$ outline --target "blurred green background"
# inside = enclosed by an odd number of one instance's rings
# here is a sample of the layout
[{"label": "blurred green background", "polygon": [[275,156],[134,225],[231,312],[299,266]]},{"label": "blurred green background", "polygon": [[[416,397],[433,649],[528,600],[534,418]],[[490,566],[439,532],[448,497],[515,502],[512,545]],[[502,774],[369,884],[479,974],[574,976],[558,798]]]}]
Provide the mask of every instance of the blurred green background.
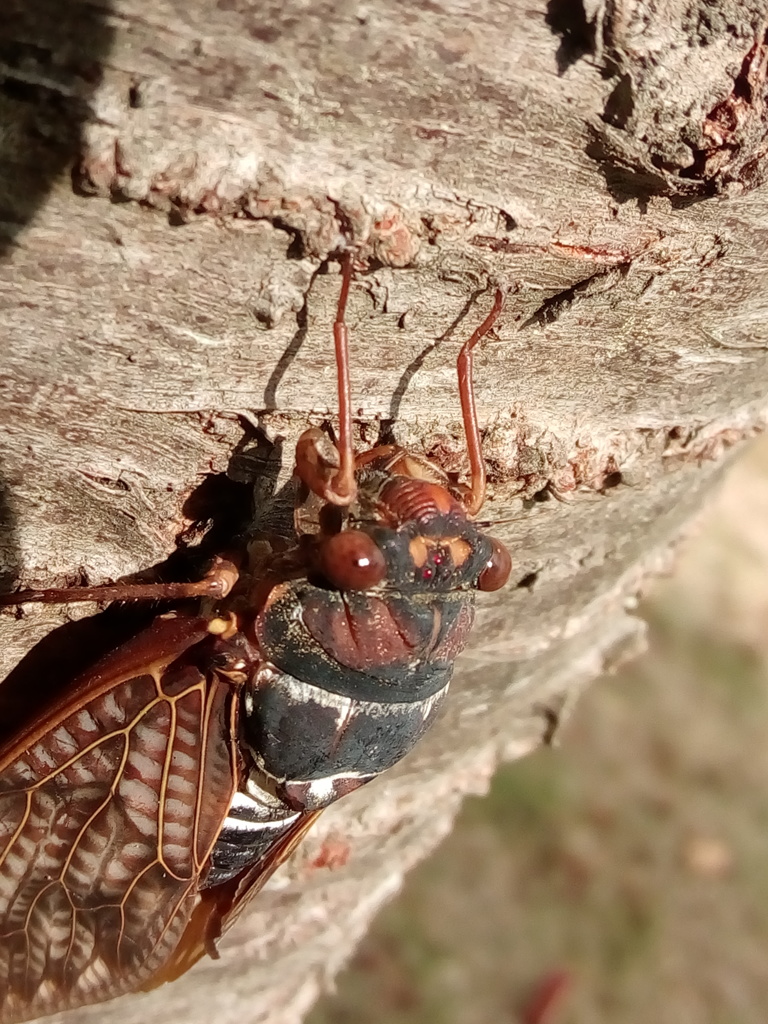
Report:
[{"label": "blurred green background", "polygon": [[641,612],[650,624],[650,652],[625,671],[593,685],[560,735],[560,745],[501,769],[487,798],[468,800],[452,836],[408,879],[401,896],[384,910],[332,995],[309,1016],[310,1024],[673,1024],[766,1024],[768,1020],[768,469],[768,439],[761,440],[731,471],[720,497],[682,548],[674,577],[659,582]]}]

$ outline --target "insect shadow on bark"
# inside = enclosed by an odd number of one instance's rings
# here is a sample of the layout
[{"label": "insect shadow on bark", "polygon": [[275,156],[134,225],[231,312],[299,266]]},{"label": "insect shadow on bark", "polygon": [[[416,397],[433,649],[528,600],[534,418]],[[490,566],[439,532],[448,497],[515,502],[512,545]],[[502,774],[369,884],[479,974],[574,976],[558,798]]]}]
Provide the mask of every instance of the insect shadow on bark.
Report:
[{"label": "insect shadow on bark", "polygon": [[0,593],[5,593],[9,591],[18,574],[22,559],[18,542],[16,517],[9,502],[9,489],[4,479],[0,475]]},{"label": "insect shadow on bark", "polygon": [[549,0],[546,10],[545,22],[561,40],[556,55],[558,73],[561,77],[570,67],[583,57],[595,52],[595,22],[589,20],[584,3],[573,0]]},{"label": "insect shadow on bark", "polygon": [[399,418],[402,401],[409,386],[431,352],[450,338],[456,331],[476,304],[479,297],[487,291],[488,287],[479,287],[474,289],[458,313],[441,335],[429,342],[404,370],[392,395],[388,416],[381,421],[377,438],[376,445],[396,444],[394,426]]},{"label": "insect shadow on bark", "polygon": [[0,256],[43,203],[55,179],[76,161],[82,149],[82,126],[92,115],[89,99],[100,81],[100,68],[113,43],[114,29],[108,24],[109,8],[70,0],[67,4],[56,0],[20,0],[3,3],[0,33],[0,62],[4,66],[0,90],[0,120],[4,129],[0,139],[0,221],[2,225]]},{"label": "insect shadow on bark", "polygon": [[283,353],[280,357],[265,386],[263,402],[265,410],[273,410],[278,407],[277,398],[277,390],[286,372],[297,356],[303,344],[308,332],[308,299],[316,276],[322,269],[327,267],[327,263],[321,266],[312,276],[305,294],[303,305],[296,315],[297,329]]}]

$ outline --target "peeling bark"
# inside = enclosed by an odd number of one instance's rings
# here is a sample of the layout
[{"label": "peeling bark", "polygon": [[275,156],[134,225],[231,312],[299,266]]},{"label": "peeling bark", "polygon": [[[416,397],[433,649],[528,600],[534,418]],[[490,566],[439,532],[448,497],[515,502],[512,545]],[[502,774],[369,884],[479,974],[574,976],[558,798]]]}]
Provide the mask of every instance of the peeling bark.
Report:
[{"label": "peeling bark", "polygon": [[[483,598],[472,649],[460,661],[450,710],[417,752],[388,777],[327,812],[306,846],[222,945],[222,961],[203,963],[178,985],[69,1017],[126,1024],[152,1019],[296,1021],[353,948],[378,905],[448,829],[463,795],[483,790],[499,758],[518,756],[543,741],[586,683],[639,648],[644,629],[631,610],[648,576],[669,564],[671,548],[712,491],[728,453],[763,427],[767,408],[766,244],[766,28],[763,3],[591,2],[436,4],[144,0],[91,3],[18,0],[5,4],[0,40],[2,142],[0,180],[5,257],[1,272],[2,568],[8,586],[108,581],[161,563],[208,518],[211,494],[223,514],[256,484],[281,486],[290,470],[292,444],[303,428],[332,416],[335,403],[330,327],[338,288],[332,254],[349,240],[372,262],[350,296],[359,444],[389,435],[455,470],[464,457],[454,371],[458,344],[484,316],[495,281],[511,289],[500,325],[478,354],[477,389],[493,495],[484,512],[516,555],[514,582],[504,593]],[[45,609],[1,616],[3,666],[9,669],[53,627],[90,609]],[[71,667],[110,636],[100,627],[56,652]],[[352,850],[347,864],[329,870],[327,850],[342,843]]]}]

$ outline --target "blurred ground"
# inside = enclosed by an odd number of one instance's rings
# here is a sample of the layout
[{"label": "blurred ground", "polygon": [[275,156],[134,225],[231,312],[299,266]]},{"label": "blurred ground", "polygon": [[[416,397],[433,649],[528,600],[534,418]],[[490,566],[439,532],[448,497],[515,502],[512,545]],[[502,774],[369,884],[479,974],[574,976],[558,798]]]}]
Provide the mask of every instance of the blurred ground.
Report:
[{"label": "blurred ground", "polygon": [[[643,612],[651,626],[651,652],[622,675],[595,684],[561,734],[561,745],[502,769],[487,798],[469,801],[451,838],[411,876],[400,898],[385,910],[338,987],[311,1015],[310,1024],[764,1024],[768,1021],[768,481],[768,442],[766,438],[732,471],[719,502],[684,548],[675,577],[660,584]],[[548,988],[560,989],[560,999],[538,1018],[531,999]]]}]

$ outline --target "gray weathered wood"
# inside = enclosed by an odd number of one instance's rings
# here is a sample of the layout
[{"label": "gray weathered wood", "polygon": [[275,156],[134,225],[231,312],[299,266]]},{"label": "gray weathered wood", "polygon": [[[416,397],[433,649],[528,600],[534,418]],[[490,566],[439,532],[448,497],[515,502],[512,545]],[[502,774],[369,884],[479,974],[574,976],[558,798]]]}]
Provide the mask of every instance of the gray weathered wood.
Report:
[{"label": "gray weathered wood", "polygon": [[[637,649],[643,636],[633,601],[712,490],[727,452],[764,426],[767,406],[768,193],[758,186],[764,171],[765,25],[763,3],[532,3],[525,0],[430,3],[219,0],[116,0],[115,4],[16,0],[4,28],[0,205],[9,242],[0,274],[2,470],[7,522],[0,549],[8,579],[29,585],[112,579],[159,563],[172,552],[185,525],[184,502],[209,473],[224,473],[251,420],[285,442],[284,477],[298,432],[334,411],[330,326],[339,285],[329,254],[351,237],[375,263],[352,294],[353,377],[361,445],[374,442],[381,420],[393,419],[396,438],[456,469],[463,454],[453,363],[459,344],[489,307],[488,283],[503,281],[512,289],[500,325],[478,356],[476,384],[493,490],[485,512],[515,554],[514,583],[505,593],[483,598],[473,647],[461,660],[450,710],[422,747],[389,777],[326,813],[313,838],[222,946],[222,961],[203,963],[177,986],[74,1015],[80,1021],[295,1021],[350,952],[377,906],[448,829],[463,794],[482,790],[498,760],[531,750],[586,683]],[[3,663],[8,668],[55,625],[85,610],[31,609],[1,618]],[[348,867],[313,867],[325,838],[352,847]]]}]

